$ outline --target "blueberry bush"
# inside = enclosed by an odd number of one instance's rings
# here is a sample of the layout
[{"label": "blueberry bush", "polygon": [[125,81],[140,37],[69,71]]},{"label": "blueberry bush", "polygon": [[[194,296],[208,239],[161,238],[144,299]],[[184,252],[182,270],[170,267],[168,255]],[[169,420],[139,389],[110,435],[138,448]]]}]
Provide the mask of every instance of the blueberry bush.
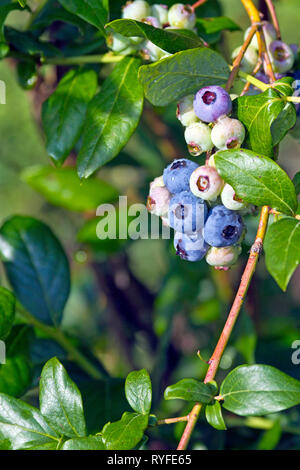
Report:
[{"label": "blueberry bush", "polygon": [[[298,45],[284,42],[274,4],[273,0],[235,0],[248,17],[242,45],[231,48],[230,36],[243,31],[236,20],[223,15],[219,0],[200,0],[191,5],[166,1],[164,5],[149,1],[95,0],[0,0],[0,57],[13,70],[20,88],[27,90],[34,108],[34,118],[44,137],[49,164],[24,165],[20,178],[42,198],[42,217],[12,214],[0,226],[0,253],[4,271],[0,289],[0,337],[5,359],[0,367],[0,450],[96,450],[237,448],[250,449],[300,448],[300,377],[286,351],[298,348],[296,306],[278,290],[286,291],[300,261],[300,172],[291,175],[279,157],[279,145],[287,137],[300,141],[300,58]],[[130,203],[147,204],[146,218],[135,221],[133,211],[122,204],[124,193]],[[158,223],[161,231],[171,230],[172,240],[151,240],[149,221]],[[256,317],[260,309],[266,317],[263,323]],[[105,236],[112,223],[114,236]],[[11,23],[11,13],[19,20]],[[227,320],[222,313],[229,307]]]}]

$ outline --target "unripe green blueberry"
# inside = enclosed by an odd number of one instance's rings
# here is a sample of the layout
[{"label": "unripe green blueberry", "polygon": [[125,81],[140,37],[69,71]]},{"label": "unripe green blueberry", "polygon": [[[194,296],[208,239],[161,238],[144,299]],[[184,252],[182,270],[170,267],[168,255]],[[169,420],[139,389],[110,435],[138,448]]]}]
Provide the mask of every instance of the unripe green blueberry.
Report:
[{"label": "unripe green blueberry", "polygon": [[120,53],[121,52],[131,47],[131,43],[130,38],[125,37],[118,33],[114,33],[108,36],[107,43],[108,47],[114,52]]},{"label": "unripe green blueberry", "polygon": [[[274,27],[271,23],[267,22],[263,25],[263,30],[266,43],[267,46],[273,41],[275,40],[277,36],[276,31]],[[255,34],[250,44],[252,48],[253,46],[257,51],[259,48],[258,42],[257,38],[257,35]],[[246,39],[251,29],[251,27],[249,27],[246,31],[244,37],[244,39]]]},{"label": "unripe green blueberry", "polygon": [[151,8],[151,15],[157,18],[161,24],[161,25],[165,25],[168,24],[168,6],[163,4],[153,4]]},{"label": "unripe green blueberry", "polygon": [[269,53],[274,72],[280,73],[284,73],[289,71],[293,66],[295,58],[293,51],[287,44],[281,41],[277,40],[272,42],[269,46]]},{"label": "unripe green blueberry", "polygon": [[167,52],[160,48],[150,41],[147,41],[144,46],[142,52],[142,54],[146,60],[151,60],[149,61],[155,62],[162,59],[163,58],[168,54]]},{"label": "unripe green blueberry", "polygon": [[226,183],[221,193],[221,198],[223,205],[227,208],[231,210],[240,210],[246,207],[246,205],[241,199],[237,197],[235,191],[232,186],[227,183]]},{"label": "unripe green blueberry", "polygon": [[185,138],[190,154],[194,156],[198,156],[204,152],[209,151],[213,148],[213,144],[211,138],[211,130],[209,126],[201,122],[196,122],[187,127],[185,131]]},{"label": "unripe green blueberry", "polygon": [[206,260],[208,264],[217,268],[227,268],[233,265],[237,262],[238,258],[242,251],[240,245],[231,245],[233,246],[221,247],[211,247],[208,252],[206,256]]},{"label": "unripe green blueberry", "polygon": [[140,21],[150,15],[151,11],[150,6],[146,1],[142,0],[136,0],[131,2],[131,1],[127,2],[125,6],[123,8],[122,17],[126,19],[133,19],[139,21]]},{"label": "unripe green blueberry", "polygon": [[[249,46],[245,53],[241,63],[240,69],[246,73],[251,73],[255,67],[257,63],[258,59],[258,54],[257,50],[253,47]],[[233,60],[236,58],[240,51],[241,47],[239,47],[234,50],[232,54],[232,58]]]},{"label": "unripe green blueberry", "polygon": [[196,22],[196,16],[191,6],[180,3],[176,3],[169,9],[168,19],[170,26],[175,27],[182,29],[194,29]]},{"label": "unripe green blueberry", "polygon": [[212,130],[211,134],[211,138],[214,146],[221,150],[241,148],[240,147],[245,138],[245,129],[243,125],[239,120],[230,118],[226,116],[219,119],[216,124]]},{"label": "unripe green blueberry", "polygon": [[193,100],[194,102],[194,95],[189,95],[185,97],[178,103],[177,108],[177,112],[176,114],[178,119],[182,124],[185,127],[187,127],[194,123],[199,122],[199,120],[194,111]]},{"label": "unripe green blueberry", "polygon": [[192,174],[190,178],[190,189],[192,193],[196,196],[206,200],[212,201],[216,199],[220,194],[224,184],[224,182],[221,178],[216,169],[205,165],[197,168]]}]

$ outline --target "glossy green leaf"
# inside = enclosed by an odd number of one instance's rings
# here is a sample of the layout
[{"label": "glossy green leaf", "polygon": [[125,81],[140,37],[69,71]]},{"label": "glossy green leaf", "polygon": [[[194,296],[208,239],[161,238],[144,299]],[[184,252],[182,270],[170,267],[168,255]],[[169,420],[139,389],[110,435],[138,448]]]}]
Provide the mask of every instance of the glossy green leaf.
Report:
[{"label": "glossy green leaf", "polygon": [[221,32],[225,30],[236,31],[241,29],[234,21],[227,17],[221,16],[216,17],[208,18],[197,18],[197,28],[200,35],[201,33],[210,34]]},{"label": "glossy green leaf", "polygon": [[119,421],[112,423],[107,423],[104,427],[101,434],[106,448],[108,450],[131,450],[140,442],[143,437],[144,432],[148,424],[148,415],[146,415],[135,413],[130,413],[126,412]]},{"label": "glossy green leaf", "polygon": [[47,140],[47,150],[52,159],[59,164],[63,163],[77,142],[83,128],[87,109],[89,103],[95,95],[97,88],[97,75],[94,70],[80,69],[72,69],[63,77],[55,91],[43,104],[42,117],[43,125]]},{"label": "glossy green leaf", "polygon": [[11,0],[2,0],[0,3],[0,42],[6,42],[5,36],[4,33],[4,24],[9,13],[16,10],[23,10],[24,5],[23,5],[16,3],[12,3]]},{"label": "glossy green leaf", "polygon": [[104,445],[101,437],[95,436],[90,436],[88,437],[76,438],[66,441],[62,447],[61,450],[75,450],[79,451],[92,450],[105,450],[105,446]]},{"label": "glossy green leaf", "polygon": [[51,426],[60,434],[70,437],[85,437],[86,431],[82,400],[81,395],[75,383],[70,378],[62,365],[57,358],[53,358],[47,362],[42,371],[40,383],[40,408],[41,412]]},{"label": "glossy green leaf", "polygon": [[[238,118],[245,126],[247,130],[247,135],[245,144],[254,151],[272,158],[274,154],[273,149],[286,134],[290,128],[294,126],[296,119],[295,108],[293,104],[285,102],[281,97],[279,92],[273,89],[269,89],[264,92],[257,95],[239,97],[238,99],[234,100],[234,110]],[[279,124],[276,124],[276,118],[279,118]]]},{"label": "glossy green leaf", "polygon": [[223,407],[226,409],[241,416],[262,415],[281,411],[296,405],[300,403],[300,382],[271,366],[264,365],[239,366],[229,373],[223,382],[220,389],[220,395],[224,398]]},{"label": "glossy green leaf", "polygon": [[209,424],[213,427],[218,430],[225,430],[227,429],[222,415],[222,411],[220,403],[216,401],[212,404],[208,404],[205,408],[205,412],[206,418]]},{"label": "glossy green leaf", "polygon": [[202,87],[209,85],[225,85],[229,75],[229,67],[221,55],[211,49],[205,48],[198,48],[180,52],[153,64],[149,65],[145,65],[140,68],[139,78],[144,88],[145,94],[148,100],[153,104],[157,106],[165,106],[189,94],[194,93]]},{"label": "glossy green leaf", "polygon": [[5,27],[5,37],[8,43],[10,43],[18,51],[27,54],[37,56],[41,56],[42,58],[57,57],[62,56],[61,50],[56,47],[49,42],[42,40],[37,39],[31,32],[27,31],[23,32],[10,27]]},{"label": "glossy green leaf", "polygon": [[138,124],[143,108],[143,92],[137,78],[140,60],[132,57],[127,57],[122,60],[114,69],[110,76],[106,79],[99,93],[92,101],[89,106],[85,125],[82,138],[82,146],[77,160],[78,168],[78,173],[81,178],[87,178],[104,164],[118,155],[118,154],[128,141]]},{"label": "glossy green leaf", "polygon": [[264,246],[266,257],[266,265],[268,270],[281,288],[281,289],[285,291],[292,275],[300,262],[300,220],[290,217],[286,217],[270,225],[268,229]]},{"label": "glossy green leaf", "polygon": [[25,7],[27,2],[27,0],[18,0],[19,4],[23,7]]},{"label": "glossy green leaf", "polygon": [[275,89],[285,96],[292,96],[295,90],[293,86],[294,80],[296,80],[292,77],[286,76],[287,77],[283,77],[275,82],[271,87]]},{"label": "glossy green leaf", "polygon": [[61,320],[64,307],[70,291],[70,276],[68,260],[60,243],[47,225],[31,217],[15,216],[5,221],[0,230],[0,252],[8,278],[18,299],[30,313],[43,322],[49,324],[58,324]]},{"label": "glossy green leaf", "polygon": [[108,19],[108,0],[59,0],[59,1],[65,9],[78,16],[94,26],[105,34],[104,27]]},{"label": "glossy green leaf", "polygon": [[29,343],[32,338],[32,331],[30,327],[22,325],[18,325],[13,327],[9,335],[5,340],[6,352],[5,364],[0,365],[0,392],[15,397],[20,397],[25,393],[31,384],[32,376],[32,366],[29,354]]},{"label": "glossy green leaf", "polygon": [[134,371],[130,373],[127,377],[125,384],[125,391],[126,397],[131,407],[138,413],[145,414],[149,414],[151,409],[152,395],[152,388],[150,376],[146,370],[144,369],[138,371]]},{"label": "glossy green leaf", "polygon": [[216,388],[211,384],[205,384],[195,379],[183,379],[176,383],[166,388],[164,393],[164,397],[166,400],[177,399],[181,399],[187,401],[196,402],[200,402],[206,404],[211,402],[216,392]]},{"label": "glossy green leaf", "polygon": [[3,340],[9,333],[12,327],[14,321],[15,315],[15,297],[10,291],[3,287],[0,287],[0,340]]},{"label": "glossy green leaf", "polygon": [[44,30],[51,25],[54,21],[59,21],[76,26],[82,34],[87,30],[88,24],[83,20],[77,16],[64,9],[63,7],[59,8],[60,7],[53,8],[53,4],[47,2],[44,7],[35,17],[31,25],[31,31]]},{"label": "glossy green leaf", "polygon": [[86,211],[95,209],[101,204],[114,201],[117,197],[118,193],[116,189],[108,183],[95,177],[85,181],[80,181],[75,169],[70,167],[60,168],[56,168],[45,166],[33,166],[25,169],[22,175],[22,179],[26,181],[31,187],[43,195],[47,201],[56,206],[63,207],[69,210],[76,211]]},{"label": "glossy green leaf", "polygon": [[260,155],[244,148],[239,150],[230,150],[218,152],[215,156],[215,162],[218,170],[224,180],[230,184],[235,190],[237,195],[246,202],[254,204],[258,206],[268,205],[286,214],[293,215],[297,208],[297,199],[293,183],[285,172],[272,159]]},{"label": "glossy green leaf", "polygon": [[203,42],[196,34],[189,30],[169,30],[156,28],[148,24],[130,19],[119,19],[105,25],[108,31],[112,30],[126,37],[138,36],[150,41],[165,51],[172,54],[187,49],[198,48],[203,46]]},{"label": "glossy green leaf", "polygon": [[31,450],[41,448],[48,448],[55,449],[59,442],[59,436],[49,425],[43,417],[39,410],[18,399],[10,397],[4,394],[0,394],[0,440],[10,440],[11,450],[18,450],[22,449]]},{"label": "glossy green leaf", "polygon": [[298,196],[300,193],[300,172],[299,172],[294,176],[293,181],[293,183],[295,187],[296,193]]}]

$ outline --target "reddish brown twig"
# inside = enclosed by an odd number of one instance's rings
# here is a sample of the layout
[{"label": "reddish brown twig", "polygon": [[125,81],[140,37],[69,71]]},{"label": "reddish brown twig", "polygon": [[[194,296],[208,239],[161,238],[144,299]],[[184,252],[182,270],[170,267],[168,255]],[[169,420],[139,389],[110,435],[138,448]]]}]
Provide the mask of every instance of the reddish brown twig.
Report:
[{"label": "reddish brown twig", "polygon": [[[260,57],[252,73],[253,76],[255,76],[259,71],[262,65],[262,61]],[[241,93],[241,96],[245,95],[248,91],[250,87],[251,83],[247,81],[247,82],[244,87]]]},{"label": "reddish brown twig", "polygon": [[226,90],[229,92],[233,85],[235,79],[239,70],[241,63],[246,52],[257,30],[257,26],[256,25],[252,25],[248,35],[239,52],[233,63],[233,67],[231,72],[226,86]]},{"label": "reddish brown twig", "polygon": [[[209,367],[204,382],[207,383],[213,380],[217,372],[220,361],[233,329],[244,301],[246,295],[258,261],[259,256],[261,252],[269,218],[269,207],[265,205],[262,209],[257,233],[255,241],[251,249],[248,261],[242,277],[240,285],[231,309],[224,327],[214,352],[209,362]],[[186,449],[199,416],[202,407],[201,403],[197,403],[192,410],[189,416],[188,422],[183,434],[177,450],[182,450]]]},{"label": "reddish brown twig", "polygon": [[170,418],[159,420],[158,419],[157,425],[170,424],[172,424],[180,422],[184,422],[188,421],[189,417],[189,415],[185,416],[172,418]]},{"label": "reddish brown twig", "polygon": [[192,5],[192,9],[194,10],[206,2],[208,0],[199,0]]},{"label": "reddish brown twig", "polygon": [[276,31],[277,37],[280,41],[281,37],[281,34],[278,19],[274,5],[272,0],[265,0],[265,2],[267,5],[270,12],[270,13],[274,27]]}]

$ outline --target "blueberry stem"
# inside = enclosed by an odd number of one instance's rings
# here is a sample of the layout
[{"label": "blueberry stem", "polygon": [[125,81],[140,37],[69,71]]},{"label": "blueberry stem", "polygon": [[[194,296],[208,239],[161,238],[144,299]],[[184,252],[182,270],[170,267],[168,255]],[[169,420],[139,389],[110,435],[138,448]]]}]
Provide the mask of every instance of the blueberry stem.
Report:
[{"label": "blueberry stem", "polygon": [[184,422],[188,421],[189,417],[189,415],[185,416],[172,418],[168,418],[160,420],[157,421],[157,425],[170,424],[172,424],[180,422]]},{"label": "blueberry stem", "polygon": [[205,3],[207,0],[199,0],[192,5],[192,9],[194,10],[198,7]]},{"label": "blueberry stem", "polygon": [[[269,206],[264,206],[261,211],[261,214],[255,242],[252,246],[246,267],[243,274],[240,285],[226,322],[216,347],[209,362],[209,367],[203,383],[207,383],[213,380],[216,374],[224,351],[226,347],[239,314],[247,293],[250,283],[256,268],[259,256],[261,252],[267,228],[269,216]],[[184,450],[186,449],[200,414],[202,407],[202,403],[196,403],[196,404],[189,415],[188,421],[177,450]]]},{"label": "blueberry stem", "polygon": [[274,27],[276,31],[277,37],[277,39],[281,40],[281,34],[278,19],[274,5],[272,0],[265,0],[265,2],[267,5],[270,12],[270,13]]}]

